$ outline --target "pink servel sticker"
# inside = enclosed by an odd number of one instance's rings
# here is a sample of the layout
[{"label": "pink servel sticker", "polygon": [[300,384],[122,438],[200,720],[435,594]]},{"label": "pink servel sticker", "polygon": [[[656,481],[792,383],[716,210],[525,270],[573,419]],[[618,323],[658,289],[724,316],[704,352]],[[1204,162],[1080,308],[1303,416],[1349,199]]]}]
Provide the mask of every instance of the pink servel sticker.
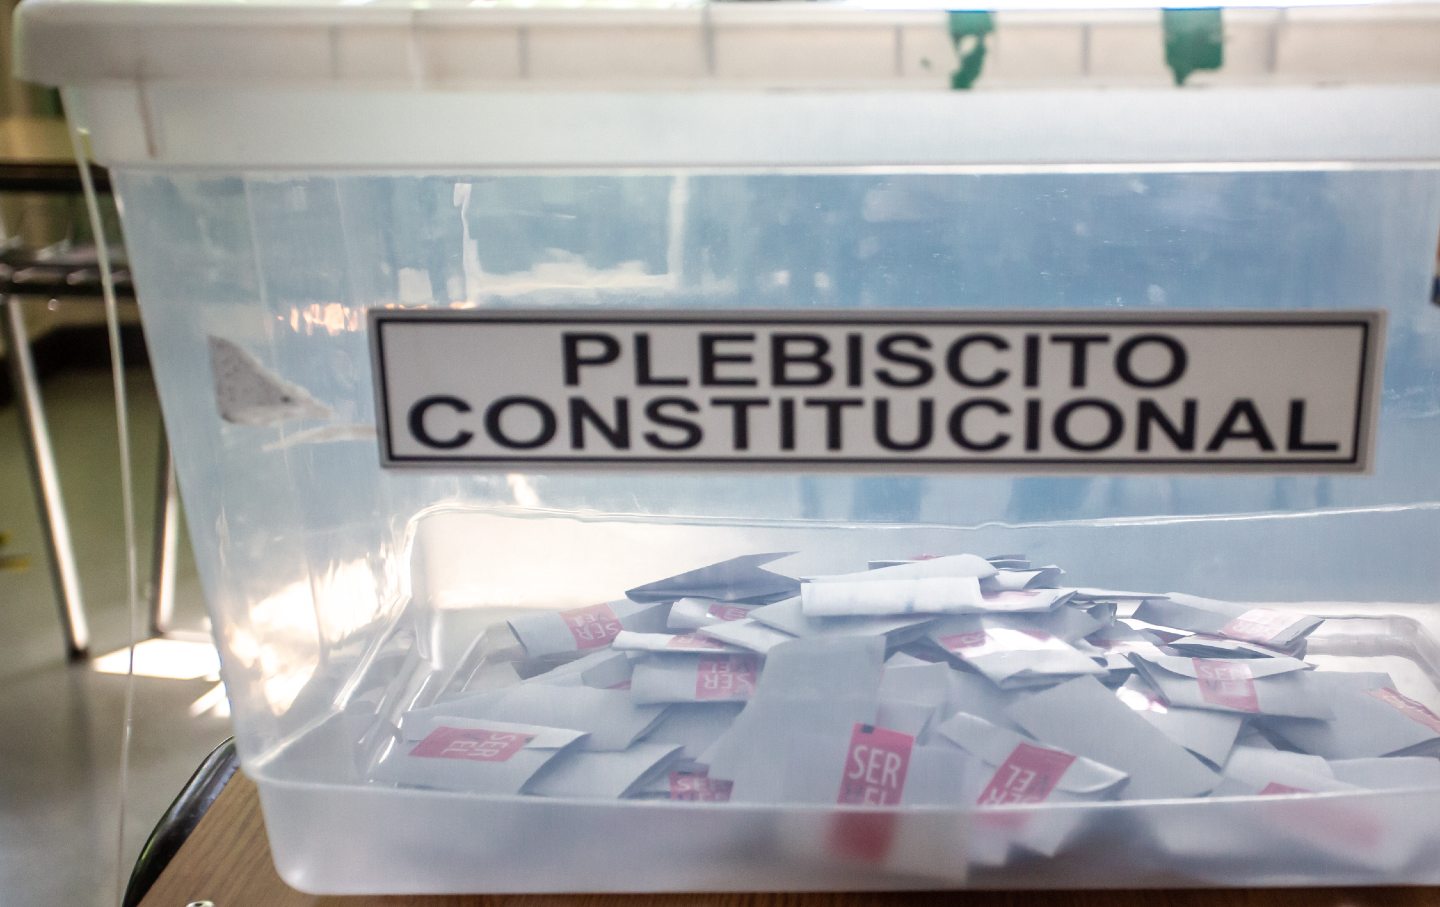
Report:
[{"label": "pink servel sticker", "polygon": [[1269,609],[1260,608],[1248,610],[1230,621],[1220,628],[1220,634],[1229,638],[1263,644],[1269,644],[1285,630],[1296,622],[1297,618],[1292,615]]},{"label": "pink servel sticker", "polygon": [[1270,782],[1265,787],[1258,791],[1258,794],[1264,796],[1303,793],[1314,793],[1311,790],[1287,785],[1276,782]]},{"label": "pink servel sticker", "polygon": [[744,607],[716,602],[710,605],[706,612],[708,616],[727,622],[745,619],[749,614],[750,609]]},{"label": "pink servel sticker", "polygon": [[843,775],[837,804],[896,805],[900,803],[914,741],[912,736],[892,730],[871,725],[855,724],[845,760]]},{"label": "pink servel sticker", "polygon": [[1076,757],[1071,754],[1022,742],[1018,744],[996,771],[976,801],[981,805],[1040,802],[1048,798]]},{"label": "pink servel sticker", "polygon": [[1258,696],[1250,667],[1244,662],[1194,658],[1192,662],[1197,673],[1197,681],[1202,699],[1208,703],[1239,711],[1256,713],[1260,711]]},{"label": "pink servel sticker", "polygon": [[1383,688],[1367,690],[1368,695],[1380,700],[1400,711],[1409,718],[1440,734],[1440,716],[1438,716],[1423,704],[1400,693],[1395,688]]},{"label": "pink servel sticker", "polygon": [[618,618],[608,604],[603,603],[560,612],[561,617],[574,638],[578,649],[598,648],[609,644],[623,629]]},{"label": "pink servel sticker", "polygon": [[409,752],[413,756],[487,762],[501,762],[506,761],[533,739],[534,735],[476,728],[458,728],[442,726],[435,729]]},{"label": "pink servel sticker", "polygon": [[748,699],[754,691],[759,664],[758,656],[751,654],[702,656],[698,661],[696,680],[696,700],[739,700]]},{"label": "pink servel sticker", "polygon": [[732,781],[709,778],[707,770],[698,772],[670,772],[669,777],[669,799],[683,801],[725,802],[731,798]]},{"label": "pink servel sticker", "polygon": [[725,646],[718,641],[692,634],[682,634],[674,636],[666,642],[665,648],[673,650],[688,651],[705,650],[703,651],[724,650]]}]

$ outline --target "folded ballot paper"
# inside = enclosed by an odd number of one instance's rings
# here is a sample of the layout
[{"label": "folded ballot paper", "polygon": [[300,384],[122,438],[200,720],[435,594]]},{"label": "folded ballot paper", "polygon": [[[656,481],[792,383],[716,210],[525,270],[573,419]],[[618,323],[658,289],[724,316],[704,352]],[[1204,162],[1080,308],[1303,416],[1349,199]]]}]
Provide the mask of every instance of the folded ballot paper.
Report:
[{"label": "folded ballot paper", "polygon": [[807,615],[804,611],[801,596],[795,596],[752,610],[749,615],[750,619],[794,637],[852,636],[871,637],[884,637],[895,642],[921,635],[924,626],[935,621],[938,617],[931,615],[903,615],[860,617],[818,617]]},{"label": "folded ballot paper", "polygon": [[1336,759],[1347,759],[1421,753],[1429,755],[1440,754],[1440,717],[1422,703],[1400,692],[1389,674],[1382,673],[1315,672],[1313,683],[1333,714],[1329,721],[1274,720],[1267,723],[1267,729],[1277,738],[1300,752]]},{"label": "folded ballot paper", "polygon": [[[1226,602],[1189,595],[1077,586],[1061,567],[1015,555],[952,555],[872,562],[867,570],[787,577],[775,552],[724,560],[632,588],[621,598],[580,608],[523,614],[508,621],[514,640],[472,648],[478,655],[399,715],[398,730],[375,755],[374,782],[486,794],[603,800],[641,798],[705,810],[723,802],[836,807],[788,814],[777,847],[845,862],[884,852],[876,864],[935,876],[1062,853],[1108,826],[1098,801],[1197,798],[1249,798],[1248,812],[1217,812],[1235,836],[1219,841],[1211,824],[1170,822],[1148,834],[1145,844],[1203,877],[1207,862],[1247,843],[1372,867],[1408,857],[1390,830],[1366,826],[1350,792],[1440,788],[1440,691],[1426,688],[1423,673],[1334,670],[1392,662],[1344,658],[1329,637],[1322,655],[1307,656],[1307,639],[1322,621],[1294,606]],[[916,808],[901,825],[870,825],[866,808]]]},{"label": "folded ballot paper", "polygon": [[1000,617],[962,617],[947,619],[928,630],[928,637],[944,651],[1004,689],[1048,685],[1070,677],[1106,674],[1106,668],[1094,658],[1038,626]]},{"label": "folded ballot paper", "polygon": [[635,703],[642,704],[743,701],[751,698],[761,667],[761,658],[753,653],[734,654],[722,653],[697,654],[668,652],[664,654],[652,654],[638,661],[632,675],[630,695]]},{"label": "folded ballot paper", "polygon": [[376,781],[410,786],[500,794],[520,794],[529,780],[553,759],[585,737],[581,731],[494,721],[472,720],[449,716],[437,716],[406,723],[401,738],[377,767],[373,776]]},{"label": "folded ballot paper", "polygon": [[1167,593],[1165,599],[1147,599],[1136,609],[1135,617],[1145,622],[1170,628],[1246,641],[1283,650],[1301,640],[1320,625],[1320,618],[1275,608],[1213,600],[1179,593]]},{"label": "folded ballot paper", "polygon": [[411,710],[402,718],[401,727],[406,733],[411,725],[438,717],[459,717],[474,720],[488,720],[567,728],[584,734],[583,748],[589,750],[622,750],[642,738],[661,716],[664,707],[636,702],[628,691],[595,689],[590,687],[538,684],[520,684],[508,688],[458,697],[430,707]]},{"label": "folded ballot paper", "polygon": [[1287,657],[1218,659],[1132,653],[1130,659],[1149,685],[1156,690],[1168,705],[1272,716],[1321,719],[1333,716],[1323,685],[1317,684],[1307,662]]},{"label": "folded ballot paper", "polygon": [[740,556],[628,590],[624,595],[633,602],[670,603],[682,598],[695,598],[728,603],[756,603],[773,601],[795,595],[799,584],[794,578],[763,569],[763,565],[785,557],[794,552],[779,552]]},{"label": "folded ballot paper", "polygon": [[977,804],[984,806],[1068,800],[1096,800],[1111,798],[1128,777],[1125,772],[1060,749],[1042,746],[1023,734],[997,726],[977,716],[959,712],[939,726],[938,735],[984,764],[985,770],[974,774],[971,791]]},{"label": "folded ballot paper", "polygon": [[746,619],[755,605],[740,604],[709,599],[687,597],[675,601],[670,607],[667,624],[669,630],[682,631],[695,630],[703,627]]},{"label": "folded ballot paper", "polygon": [[1155,690],[1142,678],[1135,676],[1128,679],[1114,692],[1118,699],[1172,740],[1209,763],[1216,766],[1224,764],[1235,745],[1246,719],[1244,715],[1232,712],[1178,707],[1167,704]]},{"label": "folded ballot paper", "polygon": [[667,605],[620,600],[561,611],[533,613],[511,619],[508,624],[530,658],[589,652],[609,646],[621,631],[658,632],[666,629]]},{"label": "folded ballot paper", "polygon": [[793,640],[795,636],[773,628],[753,619],[746,618],[702,627],[696,630],[696,634],[730,646],[763,654],[779,644]]},{"label": "folded ballot paper", "polygon": [[921,614],[950,614],[1045,611],[1071,596],[1070,589],[1032,588],[1060,575],[1058,567],[1026,572],[998,571],[991,563],[968,554],[917,561],[848,574],[809,577],[799,590],[803,615],[811,618]]},{"label": "folded ballot paper", "polygon": [[577,750],[564,753],[548,763],[528,782],[526,792],[540,796],[601,799],[618,799],[637,792],[653,777],[666,774],[679,757],[681,746],[661,743],[640,743],[621,751],[595,752]]},{"label": "folded ballot paper", "polygon": [[1219,785],[1220,777],[1200,760],[1117,699],[1113,693],[1091,677],[1080,677],[1029,695],[1010,707],[1009,713],[1033,739],[1125,772],[1131,776],[1119,795],[1123,799],[1144,799],[1203,796]]},{"label": "folded ballot paper", "polygon": [[527,683],[561,685],[580,685],[602,689],[615,689],[629,685],[635,656],[626,652],[607,647],[528,678],[522,682]]}]

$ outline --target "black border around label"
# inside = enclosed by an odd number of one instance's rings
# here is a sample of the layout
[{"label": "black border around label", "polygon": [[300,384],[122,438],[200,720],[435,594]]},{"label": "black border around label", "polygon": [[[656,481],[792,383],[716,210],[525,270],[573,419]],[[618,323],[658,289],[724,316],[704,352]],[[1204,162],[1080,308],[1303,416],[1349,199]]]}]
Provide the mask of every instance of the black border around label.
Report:
[{"label": "black border around label", "polygon": [[[1373,455],[1378,387],[1371,374],[1378,371],[1383,351],[1377,348],[1384,337],[1384,310],[1286,310],[1282,313],[1238,310],[1190,310],[1162,313],[1067,310],[956,313],[952,310],[884,310],[803,312],[794,310],[692,310],[496,309],[452,310],[371,308],[367,320],[374,381],[380,459],[382,468],[441,468],[469,464],[489,469],[584,468],[684,470],[691,467],[728,467],[738,472],[754,466],[771,466],[785,472],[830,471],[925,473],[946,472],[978,474],[997,472],[1068,475],[1159,472],[1362,473],[1370,471]],[[448,322],[465,323],[639,325],[711,324],[728,325],[862,326],[919,324],[943,327],[1026,326],[1189,327],[1216,328],[1270,327],[1291,329],[1348,327],[1360,330],[1359,370],[1351,456],[1343,458],[1093,457],[842,457],[819,459],[792,457],[687,457],[575,456],[498,457],[453,455],[399,456],[393,454],[383,332],[387,324]]]}]

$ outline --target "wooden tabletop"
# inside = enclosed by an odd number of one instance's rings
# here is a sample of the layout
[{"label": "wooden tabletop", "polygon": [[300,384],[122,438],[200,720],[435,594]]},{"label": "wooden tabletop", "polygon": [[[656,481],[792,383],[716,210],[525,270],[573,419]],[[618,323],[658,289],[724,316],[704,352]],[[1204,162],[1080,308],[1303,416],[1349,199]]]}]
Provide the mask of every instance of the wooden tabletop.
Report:
[{"label": "wooden tabletop", "polygon": [[1026,892],[985,892],[777,894],[772,893],[629,895],[357,897],[317,897],[294,892],[279,879],[273,867],[253,782],[237,772],[146,897],[141,907],[182,907],[195,901],[210,901],[217,907],[538,907],[768,907],[935,907],[960,903],[968,907],[1222,907],[1440,907],[1440,888],[1171,890],[1157,891]]}]

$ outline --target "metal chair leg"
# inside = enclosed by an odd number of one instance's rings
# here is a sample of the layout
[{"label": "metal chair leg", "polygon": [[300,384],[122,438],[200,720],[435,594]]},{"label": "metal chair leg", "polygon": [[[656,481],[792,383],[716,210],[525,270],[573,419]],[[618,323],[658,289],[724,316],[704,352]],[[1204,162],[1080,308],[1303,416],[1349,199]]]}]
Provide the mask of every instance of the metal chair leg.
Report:
[{"label": "metal chair leg", "polygon": [[89,635],[71,537],[60,488],[59,478],[32,357],[20,298],[12,295],[0,298],[0,335],[4,342],[9,370],[27,440],[26,448],[37,502],[37,509],[48,551],[52,577],[69,657],[76,659],[86,656],[89,645]]},{"label": "metal chair leg", "polygon": [[152,546],[150,601],[150,632],[152,636],[164,636],[169,630],[173,619],[176,564],[180,509],[176,476],[166,433],[162,419],[158,443],[155,523]]}]

